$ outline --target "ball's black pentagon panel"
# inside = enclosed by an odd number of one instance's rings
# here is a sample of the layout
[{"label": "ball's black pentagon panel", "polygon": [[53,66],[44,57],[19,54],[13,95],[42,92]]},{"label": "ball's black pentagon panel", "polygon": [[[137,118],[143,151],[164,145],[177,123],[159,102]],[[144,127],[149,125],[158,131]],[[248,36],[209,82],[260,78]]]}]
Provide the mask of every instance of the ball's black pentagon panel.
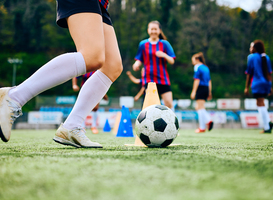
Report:
[{"label": "ball's black pentagon panel", "polygon": [[146,117],[146,115],[147,111],[143,111],[143,113],[142,111],[138,117],[138,119],[137,119],[140,124]]},{"label": "ball's black pentagon panel", "polygon": [[176,130],[180,129],[179,128],[179,123],[177,117],[175,117],[175,122]]},{"label": "ball's black pentagon panel", "polygon": [[172,143],[173,141],[173,139],[169,139],[167,140],[161,144],[161,147],[166,147]]},{"label": "ball's black pentagon panel", "polygon": [[154,129],[155,131],[164,132],[165,128],[166,128],[167,124],[161,117],[160,119],[158,119],[153,122],[154,124]]},{"label": "ball's black pentagon panel", "polygon": [[165,106],[161,105],[156,105],[155,108],[157,108],[161,110],[167,110],[169,109]]},{"label": "ball's black pentagon panel", "polygon": [[146,145],[151,144],[149,137],[145,135],[142,133],[141,132],[140,137],[141,141]]}]

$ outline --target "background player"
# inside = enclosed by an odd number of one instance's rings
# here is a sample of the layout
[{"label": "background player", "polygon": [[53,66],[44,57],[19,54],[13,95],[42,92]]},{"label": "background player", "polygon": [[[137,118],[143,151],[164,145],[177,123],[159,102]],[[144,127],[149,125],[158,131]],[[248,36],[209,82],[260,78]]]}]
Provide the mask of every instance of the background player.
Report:
[{"label": "background player", "polygon": [[[85,74],[81,76],[76,78],[76,77],[72,79],[72,87],[75,92],[77,92],[81,89],[80,88],[78,85],[77,81],[80,77],[82,79],[81,82],[81,88],[83,85],[92,74],[94,74],[95,71],[92,72],[90,72]],[[99,107],[99,103],[93,108],[92,113],[92,123],[91,130],[93,133],[94,134],[98,134],[99,130],[98,132],[97,125],[97,119],[98,115],[97,111]],[[103,98],[104,100],[108,100],[108,97],[106,93],[105,96]],[[83,126],[84,128],[85,126],[85,121]]]},{"label": "background player", "polygon": [[194,66],[194,77],[193,88],[191,94],[191,99],[195,99],[196,101],[196,109],[198,114],[199,124],[199,128],[195,130],[196,133],[200,133],[205,132],[206,127],[206,123],[209,131],[213,128],[213,123],[209,114],[206,110],[205,107],[205,101],[207,100],[211,100],[212,98],[212,85],[210,76],[210,72],[209,68],[205,65],[205,60],[204,56],[202,52],[201,52],[192,56],[192,63]]},{"label": "background player", "polygon": [[135,71],[139,70],[141,65],[144,64],[144,75],[143,80],[146,89],[149,82],[155,82],[157,85],[158,92],[163,100],[165,105],[171,109],[173,109],[173,102],[172,91],[171,91],[169,75],[167,71],[167,63],[174,64],[176,57],[172,47],[168,41],[162,30],[160,23],[157,21],[153,21],[148,24],[148,30],[149,38],[144,40],[140,42],[138,49],[137,55],[135,57],[135,62],[133,65],[133,70]]},{"label": "background player", "polygon": [[271,75],[272,71],[270,57],[266,55],[264,45],[261,40],[256,40],[250,44],[250,53],[251,53],[248,57],[247,61],[246,80],[246,84],[244,92],[247,96],[249,93],[249,88],[251,84],[251,88],[253,95],[253,97],[256,98],[257,102],[258,111],[262,118],[264,123],[264,130],[260,133],[271,133],[272,127],[273,126],[270,120],[269,115],[264,103],[264,99],[271,94],[272,90],[271,88],[272,84],[272,80]]},{"label": "background player", "polygon": [[42,92],[67,81],[73,78],[89,72],[97,70],[86,82],[79,93],[77,100],[70,114],[63,124],[59,127],[54,138],[54,141],[64,145],[70,145],[75,147],[98,148],[103,147],[99,143],[91,142],[86,135],[82,125],[87,116],[107,92],[111,85],[119,76],[123,70],[121,58],[115,33],[110,17],[107,11],[108,0],[57,0],[57,24],[61,27],[68,28],[77,50],[77,53],[69,53],[61,55],[53,59],[42,67],[24,82],[16,87],[10,88],[0,88],[0,137],[4,142],[8,142],[10,138],[12,125],[15,119],[21,115],[21,107],[34,97]]}]

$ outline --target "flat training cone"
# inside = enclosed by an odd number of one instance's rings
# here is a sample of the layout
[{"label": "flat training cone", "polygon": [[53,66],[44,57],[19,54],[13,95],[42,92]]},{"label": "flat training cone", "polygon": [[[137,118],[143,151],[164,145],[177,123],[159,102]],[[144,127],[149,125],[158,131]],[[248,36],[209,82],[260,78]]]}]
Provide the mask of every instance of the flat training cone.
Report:
[{"label": "flat training cone", "polygon": [[122,111],[121,118],[118,129],[116,137],[134,137],[133,132],[132,125],[131,121],[129,108],[128,108],[124,106],[122,106]]},{"label": "flat training cone", "polygon": [[[149,106],[154,105],[159,105],[161,104],[156,85],[157,84],[153,82],[149,82],[146,90],[146,94],[145,96],[143,105],[142,110]],[[126,144],[126,146],[142,146],[146,147],[146,145],[141,141],[137,135],[136,134],[135,144]]]}]

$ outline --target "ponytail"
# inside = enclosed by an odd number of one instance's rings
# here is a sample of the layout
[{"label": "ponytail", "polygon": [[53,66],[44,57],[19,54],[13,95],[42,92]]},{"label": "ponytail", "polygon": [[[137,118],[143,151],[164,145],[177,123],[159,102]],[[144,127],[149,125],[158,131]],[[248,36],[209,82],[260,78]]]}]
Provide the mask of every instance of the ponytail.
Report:
[{"label": "ponytail", "polygon": [[199,60],[201,62],[205,65],[206,65],[205,59],[203,53],[201,52],[194,54],[192,57]]},{"label": "ponytail", "polygon": [[154,20],[156,21],[151,21],[148,25],[152,23],[155,24],[157,24],[159,27],[160,31],[159,38],[165,40],[167,40],[167,38],[164,33],[162,29],[162,27],[160,23],[161,22]]},{"label": "ponytail", "polygon": [[271,81],[271,75],[268,70],[267,62],[267,58],[266,57],[264,45],[262,41],[260,40],[255,40],[254,42],[253,49],[254,47],[254,52],[256,52],[260,54],[262,58],[262,67],[261,65],[263,73],[263,74],[266,80]]}]

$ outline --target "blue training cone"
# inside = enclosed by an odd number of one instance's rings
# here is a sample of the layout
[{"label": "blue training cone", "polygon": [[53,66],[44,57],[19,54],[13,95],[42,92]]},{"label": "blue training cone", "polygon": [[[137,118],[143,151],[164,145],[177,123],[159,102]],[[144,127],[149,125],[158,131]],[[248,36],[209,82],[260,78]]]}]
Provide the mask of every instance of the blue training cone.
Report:
[{"label": "blue training cone", "polygon": [[111,130],[111,128],[108,120],[107,118],[104,126],[103,131],[104,132],[110,132]]},{"label": "blue training cone", "polygon": [[124,106],[122,106],[122,113],[120,122],[117,133],[116,137],[134,137],[133,132],[133,131],[130,115],[129,109]]}]

